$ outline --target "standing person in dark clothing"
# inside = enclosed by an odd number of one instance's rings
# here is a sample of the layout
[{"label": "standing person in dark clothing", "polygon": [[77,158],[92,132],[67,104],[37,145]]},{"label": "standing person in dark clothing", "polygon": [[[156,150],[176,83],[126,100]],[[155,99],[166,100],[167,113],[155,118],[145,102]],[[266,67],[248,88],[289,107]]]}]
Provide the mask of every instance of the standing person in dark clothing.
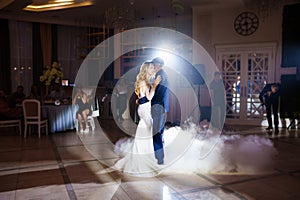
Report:
[{"label": "standing person in dark clothing", "polygon": [[209,87],[211,91],[212,109],[213,119],[211,123],[212,123],[212,126],[221,130],[224,123],[225,117],[225,110],[226,112],[225,103],[225,90],[223,82],[221,78],[221,74],[218,71],[214,73],[214,78],[212,82],[210,83]]},{"label": "standing person in dark clothing", "polygon": [[261,104],[266,106],[266,111],[267,115],[268,127],[265,129],[269,131],[273,130],[272,119],[272,111],[273,113],[274,118],[275,134],[278,134],[279,132],[278,128],[279,122],[278,114],[279,102],[279,96],[280,98],[279,89],[279,84],[277,83],[272,83],[270,84],[266,84],[266,85],[261,92],[259,96],[259,98],[261,102]]},{"label": "standing person in dark clothing", "polygon": [[153,64],[155,68],[156,73],[156,77],[160,76],[161,77],[161,81],[160,82],[157,86],[153,97],[151,101],[151,113],[153,120],[153,143],[155,154],[155,158],[157,159],[157,163],[161,165],[164,164],[164,159],[163,138],[164,126],[166,118],[166,113],[168,112],[169,108],[169,90],[168,92],[169,83],[166,72],[163,70],[164,62],[161,58],[157,57],[151,61]]}]

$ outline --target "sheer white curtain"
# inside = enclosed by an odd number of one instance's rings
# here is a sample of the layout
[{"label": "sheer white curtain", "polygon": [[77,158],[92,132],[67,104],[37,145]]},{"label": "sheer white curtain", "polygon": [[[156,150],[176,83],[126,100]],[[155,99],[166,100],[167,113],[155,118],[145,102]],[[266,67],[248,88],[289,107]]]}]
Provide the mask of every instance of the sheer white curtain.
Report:
[{"label": "sheer white curtain", "polygon": [[78,55],[78,51],[80,42],[80,36],[84,35],[86,33],[86,29],[83,27],[66,26],[62,25],[58,25],[57,28],[58,52],[57,50],[58,56],[58,61],[63,69],[64,75],[64,79],[69,79],[70,83],[74,83],[77,73],[78,70],[83,60],[84,59],[80,59],[80,55]]},{"label": "sheer white curtain", "polygon": [[15,91],[18,85],[23,85],[25,95],[29,95],[31,85],[33,80],[32,73],[32,23],[10,20],[9,22],[10,40],[10,44],[11,66],[11,79],[12,91]]}]

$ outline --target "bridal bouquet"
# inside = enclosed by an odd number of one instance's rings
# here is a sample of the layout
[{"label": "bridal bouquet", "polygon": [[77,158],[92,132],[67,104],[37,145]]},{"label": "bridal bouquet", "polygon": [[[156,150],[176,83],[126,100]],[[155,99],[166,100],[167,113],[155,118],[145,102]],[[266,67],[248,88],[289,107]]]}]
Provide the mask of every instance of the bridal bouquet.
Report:
[{"label": "bridal bouquet", "polygon": [[63,73],[62,68],[60,68],[57,62],[53,62],[51,68],[47,67],[43,70],[43,74],[44,75],[40,76],[40,81],[44,83],[46,86],[53,85],[55,83],[60,83],[60,82],[63,77]]}]

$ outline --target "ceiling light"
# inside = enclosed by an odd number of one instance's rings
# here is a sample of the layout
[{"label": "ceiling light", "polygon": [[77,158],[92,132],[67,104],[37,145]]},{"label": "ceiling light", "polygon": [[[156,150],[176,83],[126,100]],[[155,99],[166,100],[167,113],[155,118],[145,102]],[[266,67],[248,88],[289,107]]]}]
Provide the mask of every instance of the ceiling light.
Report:
[{"label": "ceiling light", "polygon": [[23,8],[24,10],[37,12],[46,11],[56,10],[63,9],[79,7],[88,6],[93,5],[93,2],[89,0],[52,0],[44,1],[38,0],[40,1],[34,1],[32,4],[28,5],[24,8]]}]

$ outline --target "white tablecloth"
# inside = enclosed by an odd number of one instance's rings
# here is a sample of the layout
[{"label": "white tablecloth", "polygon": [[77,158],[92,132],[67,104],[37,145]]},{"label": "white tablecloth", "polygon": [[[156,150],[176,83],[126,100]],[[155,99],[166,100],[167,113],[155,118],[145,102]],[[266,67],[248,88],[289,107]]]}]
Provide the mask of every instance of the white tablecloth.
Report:
[{"label": "white tablecloth", "polygon": [[56,132],[71,130],[75,129],[75,124],[76,114],[78,107],[74,105],[61,105],[57,106],[53,105],[43,105],[41,110],[42,112],[42,117],[48,119],[49,127],[49,131],[53,133]]}]

